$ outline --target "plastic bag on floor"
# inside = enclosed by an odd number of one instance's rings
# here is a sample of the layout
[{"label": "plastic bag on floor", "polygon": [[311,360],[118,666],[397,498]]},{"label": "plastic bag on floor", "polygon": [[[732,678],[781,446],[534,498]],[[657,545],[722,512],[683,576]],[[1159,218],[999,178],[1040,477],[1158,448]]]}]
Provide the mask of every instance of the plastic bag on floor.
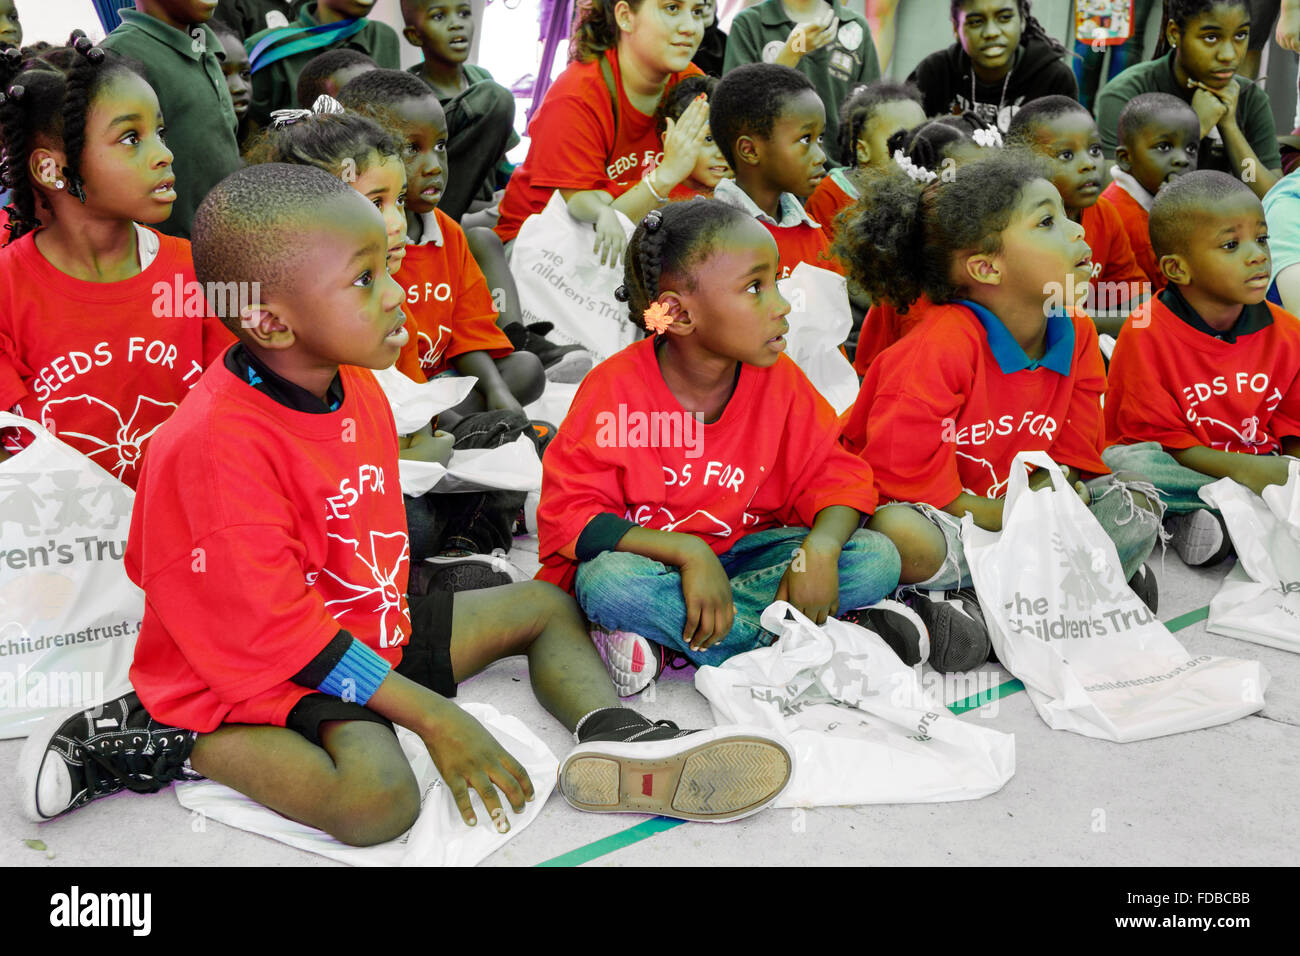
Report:
[{"label": "plastic bag on floor", "polygon": [[416,382],[394,367],[372,372],[390,404],[395,419],[397,434],[408,435],[429,424],[432,419],[447,409],[456,406],[466,398],[478,382],[475,376],[445,376],[422,383]]},{"label": "plastic bag on floor", "polygon": [[554,787],[559,763],[544,742],[518,720],[485,704],[468,703],[458,706],[479,721],[526,770],[535,788],[536,798],[525,805],[525,813],[518,815],[502,800],[511,828],[507,834],[498,833],[475,790],[470,792],[478,824],[471,828],[464,823],[450,790],[446,787],[419,737],[403,727],[396,730],[421,791],[421,811],[415,824],[405,834],[389,842],[369,847],[349,847],[317,829],[288,819],[228,787],[209,780],[175,784],[175,792],[181,805],[219,822],[283,842],[294,847],[356,866],[473,866],[488,857],[537,818]]},{"label": "plastic bag on floor", "polygon": [[853,327],[845,277],[831,271],[800,261],[787,278],[778,282],[778,289],[791,305],[786,354],[796,363],[826,400],[841,414],[854,404],[859,390],[859,381],[852,365],[840,350]]},{"label": "plastic bag on floor", "polygon": [[1285,486],[1269,485],[1260,496],[1231,479],[1224,478],[1202,488],[1199,496],[1222,514],[1238,558],[1210,604],[1207,631],[1293,652],[1300,652],[1300,461],[1291,461]]},{"label": "plastic bag on floor", "polygon": [[[643,332],[629,321],[627,305],[614,298],[614,291],[623,281],[623,267],[602,265],[596,251],[594,225],[576,220],[569,213],[562,195],[556,190],[542,211],[527,218],[522,225],[511,252],[510,269],[518,290],[521,311],[525,323],[551,322],[555,328],[547,337],[557,344],[578,344],[589,350],[598,363],[641,337]],[[626,238],[630,239],[635,226],[619,213]]]},{"label": "plastic bag on floor", "polygon": [[717,724],[744,724],[769,728],[785,736],[796,759],[793,780],[775,805],[784,807],[935,802],[975,799],[998,791],[1015,772],[1014,736],[956,719],[924,691],[916,671],[904,664],[879,636],[858,626],[831,618],[820,628],[786,602],[775,602],[763,612],[763,627],[782,636],[773,645],[736,655],[719,666],[700,667],[695,677],[696,688],[707,698]]},{"label": "plastic bag on floor", "polygon": [[25,429],[34,436],[27,448],[0,463],[0,738],[24,737],[33,725],[50,714],[100,703],[129,690],[128,674],[144,607],[143,593],[127,578],[123,563],[134,498],[134,491],[90,459],[62,442],[37,423],[3,411],[0,427]]},{"label": "plastic bag on floor", "polygon": [[521,435],[514,442],[494,448],[454,450],[446,467],[438,463],[403,459],[399,460],[400,485],[404,494],[414,496],[433,491],[440,493],[458,493],[488,490],[541,491],[542,466],[534,442],[526,435]]},{"label": "plastic bag on floor", "polygon": [[[1192,657],[1126,584],[1115,546],[1050,458],[1041,453],[1021,453],[1011,465],[1001,533],[979,529],[968,515],[963,518],[962,535],[969,567],[996,653],[1003,666],[1023,682],[1039,715],[1052,728],[1119,742],[1139,740],[1222,724],[1262,709],[1268,674],[1258,662],[1210,656]],[[1027,466],[1046,468],[1053,478],[1050,487],[1028,490]]]}]

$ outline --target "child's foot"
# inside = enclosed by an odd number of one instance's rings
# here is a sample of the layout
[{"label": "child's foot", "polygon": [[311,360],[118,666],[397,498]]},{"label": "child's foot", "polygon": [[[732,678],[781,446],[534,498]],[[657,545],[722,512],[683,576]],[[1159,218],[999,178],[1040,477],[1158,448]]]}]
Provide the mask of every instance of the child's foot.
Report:
[{"label": "child's foot", "polygon": [[594,713],[579,726],[580,744],[566,756],[558,772],[560,794],[575,808],[591,812],[635,812],[708,822],[726,822],[758,812],[777,798],[791,779],[793,757],[779,738],[760,728],[721,727],[710,730],[681,730],[670,721],[652,722],[634,711],[611,707]]},{"label": "child's foot", "polygon": [[929,632],[930,644],[929,662],[935,670],[944,673],[964,672],[980,666],[988,660],[991,650],[991,644],[983,614],[973,587],[939,591],[918,590],[908,596],[907,603],[919,616]]},{"label": "child's foot", "polygon": [[541,362],[548,380],[564,383],[578,383],[594,365],[594,359],[590,352],[578,345],[560,345],[551,342],[544,337],[554,329],[553,323],[537,322],[525,326],[518,323],[512,323],[503,329],[516,351],[528,351],[536,354]]},{"label": "child's foot", "polygon": [[1153,614],[1157,613],[1159,595],[1157,578],[1149,565],[1145,564],[1134,573],[1132,578],[1128,581],[1128,585],[1150,610]]},{"label": "child's foot", "polygon": [[898,601],[883,600],[869,607],[850,610],[839,615],[840,620],[859,625],[879,635],[906,665],[913,666],[929,657],[930,651],[929,633],[923,621],[915,611]]},{"label": "child's foot", "polygon": [[664,669],[665,653],[663,647],[634,632],[618,630],[610,630],[593,623],[589,633],[605,665],[619,697],[631,697],[641,692],[655,680]]},{"label": "child's foot", "polygon": [[432,557],[417,565],[420,579],[419,586],[424,589],[412,593],[424,594],[439,590],[453,592],[474,590],[502,586],[528,578],[506,558],[504,550],[497,549],[491,554],[477,554],[469,552],[448,552]]},{"label": "child's foot", "polygon": [[1215,564],[1227,557],[1232,551],[1231,541],[1222,518],[1211,510],[1201,509],[1184,514],[1170,516],[1164,524],[1171,535],[1170,542],[1182,560],[1190,567],[1200,567]]},{"label": "child's foot", "polygon": [[126,790],[142,793],[156,792],[174,780],[202,779],[200,775],[184,768],[196,736],[194,732],[155,723],[133,692],[98,707],[48,718],[34,727],[19,756],[16,777],[20,807],[25,818],[39,823],[80,807],[100,797]]}]

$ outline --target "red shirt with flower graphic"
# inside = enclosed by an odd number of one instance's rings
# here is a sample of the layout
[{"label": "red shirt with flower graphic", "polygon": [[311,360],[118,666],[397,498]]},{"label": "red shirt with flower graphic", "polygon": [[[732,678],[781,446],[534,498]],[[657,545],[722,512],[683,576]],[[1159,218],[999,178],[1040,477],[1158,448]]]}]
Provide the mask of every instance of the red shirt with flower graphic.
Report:
[{"label": "red shirt with flower graphic", "polygon": [[439,210],[434,209],[442,238],[407,246],[405,256],[394,278],[406,293],[405,309],[409,338],[396,363],[399,369],[417,381],[423,382],[450,368],[452,359],[469,352],[484,351],[496,360],[514,352],[509,339],[496,324],[498,315],[484,275],[471,253],[462,228]]},{"label": "red shirt with flower graphic", "polygon": [[335,412],[313,414],[291,410],[251,387],[217,361],[202,377],[188,400],[156,434],[139,482],[125,561],[127,573],[145,591],[146,609],[129,678],[155,720],[206,733],[225,723],[283,725],[294,704],[313,690],[290,681],[343,628],[396,666],[411,630],[406,598],[409,552],[406,517],[399,484],[396,430],[387,399],[368,370],[341,367],[345,399]]},{"label": "red shirt with flower graphic", "polygon": [[[194,274],[189,241],[155,233],[159,246],[154,260],[135,277],[116,282],[97,283],[74,278],[59,271],[38,250],[33,232],[0,250],[0,407],[38,422],[131,487],[136,487],[141,460],[153,433],[172,413],[212,359],[235,339],[209,311]],[[28,433],[10,429],[5,436],[5,449],[14,453],[25,447]]]}]

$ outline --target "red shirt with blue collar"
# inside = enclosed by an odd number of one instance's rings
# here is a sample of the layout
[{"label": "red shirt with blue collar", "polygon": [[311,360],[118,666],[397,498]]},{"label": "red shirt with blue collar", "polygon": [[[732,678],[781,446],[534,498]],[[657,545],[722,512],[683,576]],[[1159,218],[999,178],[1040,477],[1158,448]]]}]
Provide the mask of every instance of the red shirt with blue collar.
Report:
[{"label": "red shirt with blue collar", "polygon": [[1022,451],[1045,451],[1056,463],[1090,474],[1104,474],[1101,399],[1107,380],[1094,326],[1086,315],[1055,312],[1047,320],[1045,355],[1031,360],[999,319],[990,310],[966,299],[929,307],[921,325],[872,364],[844,427],[843,444],[870,462],[882,499],[947,506],[963,492],[996,499],[1004,494],[1013,459]]}]

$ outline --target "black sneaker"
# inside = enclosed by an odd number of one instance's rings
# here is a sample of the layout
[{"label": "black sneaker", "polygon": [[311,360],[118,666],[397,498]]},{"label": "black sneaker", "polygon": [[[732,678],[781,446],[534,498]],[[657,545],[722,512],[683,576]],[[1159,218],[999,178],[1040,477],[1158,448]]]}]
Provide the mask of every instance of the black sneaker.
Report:
[{"label": "black sneaker", "polygon": [[526,575],[512,564],[500,548],[491,554],[459,553],[446,553],[429,558],[419,566],[420,585],[425,589],[418,593],[427,593],[438,590],[456,592],[482,589],[501,586],[528,579]]},{"label": "black sneaker", "polygon": [[537,355],[543,366],[548,380],[565,383],[578,383],[594,365],[594,359],[591,353],[579,345],[557,345],[544,337],[555,328],[551,322],[536,322],[525,326],[518,323],[509,324],[503,330],[516,351],[528,351]]},{"label": "black sneaker", "polygon": [[1157,614],[1159,598],[1158,582],[1152,568],[1145,564],[1134,573],[1132,578],[1128,581],[1128,585],[1150,610],[1153,614]]},{"label": "black sneaker", "polygon": [[1223,520],[1217,513],[1207,509],[1201,509],[1184,514],[1169,516],[1164,523],[1171,535],[1170,542],[1183,561],[1190,567],[1201,567],[1216,564],[1232,553],[1232,544]]},{"label": "black sneaker", "polygon": [[883,600],[874,605],[841,613],[838,619],[861,626],[879,635],[906,665],[913,666],[928,658],[930,653],[930,642],[928,629],[918,614],[902,602],[890,600]]},{"label": "black sneaker", "polygon": [[935,670],[944,673],[953,673],[971,670],[985,663],[990,656],[991,644],[983,614],[973,587],[939,591],[917,590],[906,596],[907,603],[919,616],[928,630],[930,641],[929,662]]},{"label": "black sneaker", "polygon": [[764,729],[743,727],[719,727],[709,730],[682,730],[670,721],[653,722],[630,709],[615,714],[608,710],[595,712],[609,725],[585,739],[566,756],[558,771],[559,792],[574,808],[590,812],[630,812],[709,822],[724,822],[752,815],[772,803],[787,786],[793,772],[793,756],[779,738]]},{"label": "black sneaker", "polygon": [[16,778],[22,814],[31,821],[42,822],[80,807],[100,797],[126,790],[153,794],[174,780],[202,780],[202,776],[184,768],[197,736],[194,732],[155,723],[133,692],[96,708],[46,718],[33,729],[19,756]]}]

